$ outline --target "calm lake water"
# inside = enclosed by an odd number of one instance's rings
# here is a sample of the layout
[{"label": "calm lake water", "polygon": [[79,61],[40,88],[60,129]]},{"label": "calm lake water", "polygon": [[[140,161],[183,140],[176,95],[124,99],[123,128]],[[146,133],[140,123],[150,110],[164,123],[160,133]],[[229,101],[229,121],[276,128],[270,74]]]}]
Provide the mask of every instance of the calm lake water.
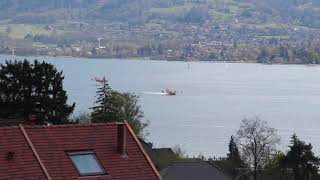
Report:
[{"label": "calm lake water", "polygon": [[[289,143],[289,137],[295,132],[300,138],[313,145],[316,154],[320,154],[320,66],[288,65],[235,64],[213,63],[190,63],[190,69],[185,62],[115,60],[107,60],[41,57],[40,60],[45,60],[54,64],[58,69],[63,70],[65,77],[65,88],[68,93],[70,103],[76,101],[76,112],[87,111],[93,105],[96,88],[95,83],[92,79],[97,76],[106,76],[115,90],[134,92],[140,96],[140,103],[147,119],[150,121],[148,140],[152,141],[157,147],[170,147],[178,144],[191,156],[201,153],[210,156],[218,156],[227,154],[228,142],[230,136],[236,132],[242,118],[257,115],[269,122],[270,126],[277,128],[282,138],[280,148],[286,149]],[[159,94],[163,88],[173,88],[179,91],[178,96],[164,96]],[[13,57],[8,56],[0,56],[0,62]],[[24,59],[20,57],[16,59]]]}]

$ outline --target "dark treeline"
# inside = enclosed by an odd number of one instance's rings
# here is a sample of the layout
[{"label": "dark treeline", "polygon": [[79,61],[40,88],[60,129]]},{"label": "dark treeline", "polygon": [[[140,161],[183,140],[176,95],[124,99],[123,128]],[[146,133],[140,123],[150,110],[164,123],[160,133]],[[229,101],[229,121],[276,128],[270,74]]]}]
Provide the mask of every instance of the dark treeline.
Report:
[{"label": "dark treeline", "polygon": [[297,64],[320,64],[320,49],[319,49],[314,46],[297,47],[293,47],[289,45],[283,46],[279,45],[281,46],[275,46],[263,47],[258,55],[257,60],[257,62],[262,63],[278,63]]}]

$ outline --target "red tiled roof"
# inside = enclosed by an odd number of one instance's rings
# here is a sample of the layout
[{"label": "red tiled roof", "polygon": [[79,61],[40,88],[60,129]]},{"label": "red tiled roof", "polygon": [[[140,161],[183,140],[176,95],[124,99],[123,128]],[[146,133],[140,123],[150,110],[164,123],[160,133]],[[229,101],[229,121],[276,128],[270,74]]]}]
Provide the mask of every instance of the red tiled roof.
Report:
[{"label": "red tiled roof", "polygon": [[[118,151],[118,138],[117,134],[119,123],[107,123],[105,124],[72,125],[35,126],[5,127],[0,127],[0,179],[58,179],[99,179],[122,180],[155,180],[162,179],[142,147],[140,143],[127,123],[125,124],[126,128],[126,148],[127,158],[122,158]],[[108,174],[107,176],[84,177],[80,176],[67,155],[67,151],[83,151],[90,150],[94,151],[98,159]],[[14,153],[12,160],[8,158],[9,151]],[[22,134],[24,130],[26,135]],[[35,156],[38,154],[39,159]],[[49,174],[46,176],[45,171]],[[28,138],[31,143],[28,143]]]}]

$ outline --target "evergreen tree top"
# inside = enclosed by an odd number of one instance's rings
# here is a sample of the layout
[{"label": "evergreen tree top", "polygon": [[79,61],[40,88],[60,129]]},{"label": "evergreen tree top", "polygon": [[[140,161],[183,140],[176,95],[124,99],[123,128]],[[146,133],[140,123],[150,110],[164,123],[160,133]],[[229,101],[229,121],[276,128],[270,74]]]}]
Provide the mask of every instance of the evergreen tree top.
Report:
[{"label": "evergreen tree top", "polygon": [[24,120],[29,123],[40,124],[45,124],[49,123],[54,124],[59,124],[68,122],[69,115],[73,112],[75,105],[68,105],[67,100],[68,98],[66,92],[63,88],[63,83],[64,77],[62,71],[59,72],[53,65],[44,61],[40,62],[35,59],[31,64],[26,58],[22,61],[14,60],[15,61],[8,60],[4,63],[0,65],[0,117],[3,118],[13,117]]}]

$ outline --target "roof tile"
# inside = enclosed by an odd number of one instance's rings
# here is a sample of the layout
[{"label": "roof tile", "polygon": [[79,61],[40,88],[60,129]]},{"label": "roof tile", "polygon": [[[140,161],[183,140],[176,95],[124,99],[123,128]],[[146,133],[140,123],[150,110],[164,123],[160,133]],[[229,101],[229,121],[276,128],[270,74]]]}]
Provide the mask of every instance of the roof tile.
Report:
[{"label": "roof tile", "polygon": [[[117,133],[118,125],[124,123],[101,123],[97,124],[75,125],[23,126],[45,167],[52,179],[79,179],[79,174],[68,157],[67,152],[72,151],[90,150],[94,151],[98,159],[109,175],[110,176],[102,176],[92,177],[89,179],[108,179],[111,177],[112,180],[145,180],[162,179],[154,168],[152,164],[141,148],[136,140],[137,139],[130,128],[127,124],[126,143],[126,151],[129,158],[121,158],[117,150]],[[35,178],[45,179],[46,177],[36,158],[21,131],[18,127],[0,127],[0,147],[6,147],[0,149],[0,163],[5,165],[0,167],[0,177],[6,179],[35,179]],[[9,160],[5,159],[5,154],[10,151],[14,152],[14,160]],[[80,177],[80,179],[87,179],[84,177]]]}]

